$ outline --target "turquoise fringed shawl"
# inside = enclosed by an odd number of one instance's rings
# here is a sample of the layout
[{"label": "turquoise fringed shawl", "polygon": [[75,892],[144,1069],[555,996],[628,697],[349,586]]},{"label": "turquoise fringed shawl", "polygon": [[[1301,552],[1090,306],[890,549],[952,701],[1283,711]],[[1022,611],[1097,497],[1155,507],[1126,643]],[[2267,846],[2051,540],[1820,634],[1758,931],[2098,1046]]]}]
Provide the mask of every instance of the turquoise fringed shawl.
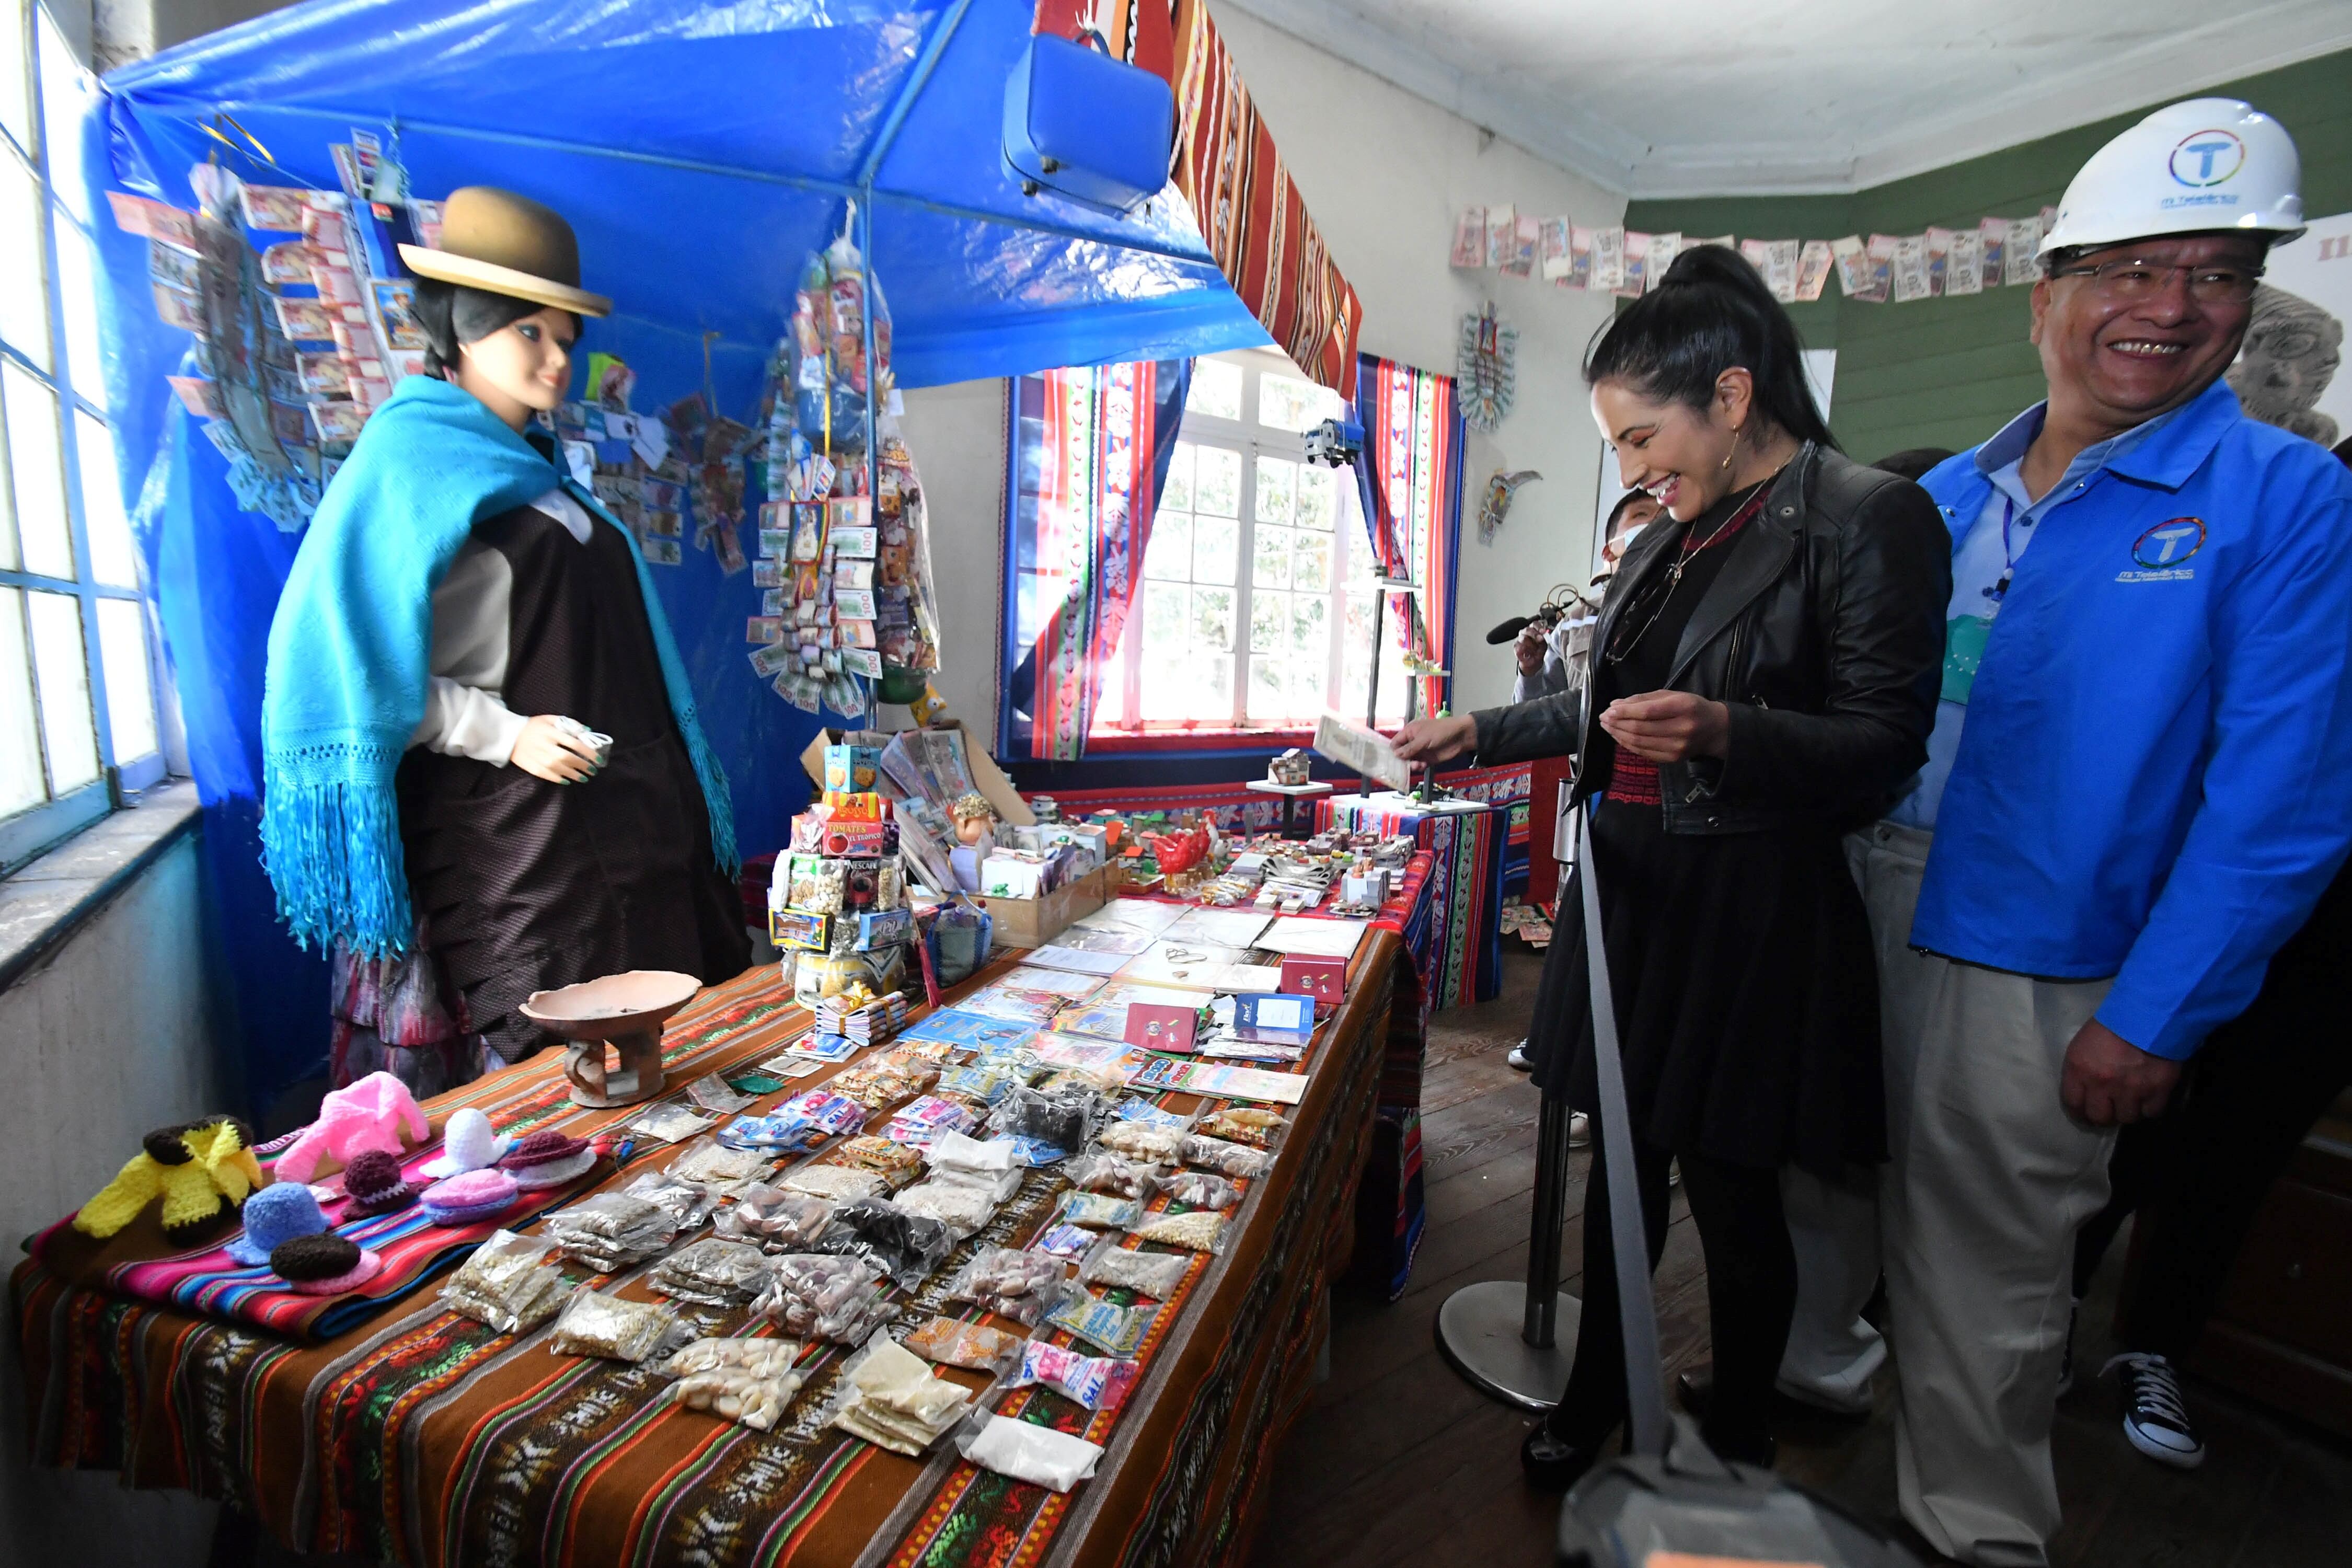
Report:
[{"label": "turquoise fringed shawl", "polygon": [[[400,952],[414,931],[394,784],[394,772],[425,707],[433,594],[477,522],[529,503],[560,484],[608,527],[623,525],[471,394],[435,377],[408,376],[373,416],[324,495],[300,547],[272,619],[262,721],[265,773],[261,823],[264,859],[282,916],[299,942],[341,942],[364,954]],[[631,549],[669,701],[706,800],[716,861],[731,875],[738,860],[728,781],[699,725],[695,701],[648,571],[633,541]]]}]

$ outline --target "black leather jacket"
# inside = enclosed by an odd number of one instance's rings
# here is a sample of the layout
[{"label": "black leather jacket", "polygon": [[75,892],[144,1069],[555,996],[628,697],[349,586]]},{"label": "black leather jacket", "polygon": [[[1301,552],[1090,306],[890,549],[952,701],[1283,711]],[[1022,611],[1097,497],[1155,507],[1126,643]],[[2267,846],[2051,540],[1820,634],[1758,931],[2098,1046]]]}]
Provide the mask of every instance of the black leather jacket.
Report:
[{"label": "black leather jacket", "polygon": [[[1678,646],[1666,686],[1728,704],[1727,757],[1661,765],[1665,830],[1694,835],[1754,832],[1803,824],[1854,825],[1883,811],[1900,784],[1922,766],[1937,700],[1950,584],[1950,536],[1934,504],[1920,487],[1808,443],[1775,482],[1764,509],[1728,547],[1732,552],[1692,616]],[[1556,696],[1475,712],[1477,763],[1489,765],[1564,754],[1582,758],[1589,725],[1588,683]],[[1644,529],[1611,582],[1590,647],[1606,648],[1617,616],[1642,584],[1668,567],[1682,530]],[[1580,775],[1578,799],[1592,786]]]}]

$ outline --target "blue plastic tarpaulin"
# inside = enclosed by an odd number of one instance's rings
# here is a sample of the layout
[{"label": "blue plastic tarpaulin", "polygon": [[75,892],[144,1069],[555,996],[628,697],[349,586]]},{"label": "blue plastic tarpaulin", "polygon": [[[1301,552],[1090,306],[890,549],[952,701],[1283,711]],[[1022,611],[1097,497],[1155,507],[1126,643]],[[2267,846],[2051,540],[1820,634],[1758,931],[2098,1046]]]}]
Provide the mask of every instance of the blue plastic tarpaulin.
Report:
[{"label": "blue plastic tarpaulin", "polygon": [[[1023,193],[1000,153],[1004,81],[1031,31],[1032,0],[950,0],[893,5],[820,0],[312,0],[121,68],[100,83],[79,152],[98,225],[107,382],[125,495],[132,500],[203,797],[219,945],[234,978],[248,1105],[318,1068],[328,1032],[324,965],[283,936],[257,860],[258,720],[268,623],[299,538],[236,506],[222,458],[165,389],[190,341],[154,315],[146,241],[111,227],[104,192],[123,191],[191,208],[190,167],[215,157],[249,183],[339,188],[329,144],[378,135],[424,198],[468,184],[500,184],[546,201],[580,236],[584,286],[616,301],[581,347],[616,353],[637,371],[640,412],[706,387],[723,414],[753,418],[766,353],[787,324],[802,262],[842,230],[853,197],[871,222],[869,268],[890,309],[898,382],[910,387],[1115,360],[1185,357],[1269,341],[1222,275],[1173,190],[1124,218]],[[730,772],[745,852],[779,847],[808,789],[795,760],[817,721],[775,697],[745,661],[744,620],[761,608],[749,575],[723,576],[712,553],[688,549],[682,566],[656,573],[712,740]]]}]

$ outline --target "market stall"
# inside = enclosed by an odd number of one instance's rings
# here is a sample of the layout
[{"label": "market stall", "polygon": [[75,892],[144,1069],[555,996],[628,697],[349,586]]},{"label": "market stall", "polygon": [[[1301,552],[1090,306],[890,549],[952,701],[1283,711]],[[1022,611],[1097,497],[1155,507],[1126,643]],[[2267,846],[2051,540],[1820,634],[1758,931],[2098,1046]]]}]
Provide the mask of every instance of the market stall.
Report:
[{"label": "market stall", "polygon": [[[506,1332],[450,1305],[448,1268],[501,1228],[521,1233],[537,1255],[592,1198],[713,1157],[710,1139],[645,1132],[654,1110],[693,1116],[706,1084],[757,1089],[740,1114],[757,1119],[847,1079],[883,1048],[780,1084],[813,1020],[771,969],[707,991],[668,1023],[661,1053],[672,1086],[697,1079],[696,1094],[610,1111],[577,1108],[551,1058],[469,1086],[427,1104],[432,1131],[401,1156],[410,1175],[449,1150],[453,1119],[478,1110],[500,1137],[554,1133],[617,1142],[550,1205],[450,1227],[418,1222],[413,1210],[341,1226],[385,1258],[381,1273],[347,1298],[304,1297],[217,1250],[173,1248],[152,1209],[104,1242],[53,1226],[15,1278],[39,1461],[121,1469],[132,1486],[186,1488],[253,1511],[286,1543],[421,1565],[490,1560],[964,1564],[1223,1561],[1252,1530],[1265,1458],[1304,1394],[1324,1329],[1325,1285],[1348,1265],[1389,1039],[1391,983],[1409,933],[1426,920],[1427,862],[1416,858],[1348,961],[1346,990],[1275,1095],[1249,1100],[1143,1090],[1155,1117],[1277,1110],[1288,1124],[1259,1174],[1230,1178],[1240,1192],[1213,1253],[1139,1241],[1134,1258],[1179,1259],[1162,1296],[1104,1289],[1083,1337],[1045,1321],[1037,1342],[1092,1358],[1117,1334],[1123,1402],[1080,1382],[993,1394],[997,1413],[1098,1446],[1091,1479],[1061,1492],[972,1464],[943,1437],[908,1458],[832,1426],[852,1347],[810,1340],[796,1370],[803,1380],[770,1431],[687,1405],[652,1363],[555,1352],[566,1318]],[[1069,1186],[1059,1164],[1030,1169],[985,1224],[881,1300],[901,1336],[936,1314],[1024,1337],[1031,1326],[950,1296],[975,1255],[1061,1242]],[[1027,1038],[1030,1031],[979,1010],[1015,966],[1002,959],[908,1026],[900,1039]],[[565,1260],[562,1286],[633,1302],[662,1302],[663,1260],[613,1270]],[[700,1307],[668,1299],[704,1334],[774,1336],[780,1326],[740,1306]],[[1087,930],[1182,916],[1171,900],[1116,899]],[[835,1139],[783,1169],[855,1170],[855,1139]],[[1144,1205],[1152,1217],[1217,1213],[1160,1194]],[[997,1388],[1003,1373],[941,1369],[959,1388]],[[322,1175],[333,1211],[346,1182]]]},{"label": "market stall", "polygon": [[[784,353],[813,263],[826,270],[816,296],[835,301],[845,276],[874,301],[846,357],[850,398],[824,398],[810,446],[850,448],[835,488],[904,494],[922,454],[900,451],[893,479],[887,421],[895,390],[1112,359],[1180,357],[1275,340],[1311,374],[1342,386],[1354,376],[1357,303],[1325,252],[1203,5],[1126,5],[1103,23],[1125,58],[1182,85],[1169,189],[1132,212],[1107,212],[1023,184],[1003,152],[1006,80],[1053,6],[947,0],[885,7],[654,1],[586,10],[549,0],[375,0],[294,5],[107,77],[76,155],[97,229],[106,373],[123,494],[142,498],[135,520],[183,706],[252,1094],[263,1099],[316,1062],[328,1006],[325,968],[284,939],[257,863],[260,684],[271,612],[336,449],[416,349],[403,337],[398,244],[431,242],[440,197],[469,183],[537,194],[572,220],[590,281],[614,302],[581,346],[601,362],[567,426],[602,497],[639,533],[747,853],[775,847],[806,789],[789,760],[817,727],[874,702],[872,676],[802,682],[746,660],[797,596],[793,530],[761,508],[805,501],[768,440],[779,380],[790,394],[802,359]],[[223,353],[217,310],[254,306],[253,365]],[[923,674],[923,641],[880,638],[883,662]]]}]

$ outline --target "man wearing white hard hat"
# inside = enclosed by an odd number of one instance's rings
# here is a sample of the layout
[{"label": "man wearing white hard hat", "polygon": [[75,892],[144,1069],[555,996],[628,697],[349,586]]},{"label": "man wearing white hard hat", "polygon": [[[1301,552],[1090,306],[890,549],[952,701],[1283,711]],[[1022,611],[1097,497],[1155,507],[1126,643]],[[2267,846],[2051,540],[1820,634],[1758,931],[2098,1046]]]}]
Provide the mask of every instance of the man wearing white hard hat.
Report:
[{"label": "man wearing white hard hat", "polygon": [[2074,178],[2042,249],[2031,311],[2049,396],[1922,480],[1952,529],[1954,582],[1941,699],[1927,767],[1856,848],[1880,955],[1892,1159],[1880,1183],[1881,1235],[1898,1388],[1898,1485],[1904,1514],[1937,1549],[1973,1564],[2041,1564],[2061,1519],[2048,1443],[2069,1327],[2074,1234],[2104,1204],[2115,1128],[2163,1111],[2187,1058],[2254,996],[2270,957],[2304,921],[2352,842],[2352,481],[2322,447],[2248,418],[2222,377],[2239,351],[2268,248],[2303,232],[2297,153],[2285,130],[2241,101],[2208,99],[2168,106],[2113,139]]}]

